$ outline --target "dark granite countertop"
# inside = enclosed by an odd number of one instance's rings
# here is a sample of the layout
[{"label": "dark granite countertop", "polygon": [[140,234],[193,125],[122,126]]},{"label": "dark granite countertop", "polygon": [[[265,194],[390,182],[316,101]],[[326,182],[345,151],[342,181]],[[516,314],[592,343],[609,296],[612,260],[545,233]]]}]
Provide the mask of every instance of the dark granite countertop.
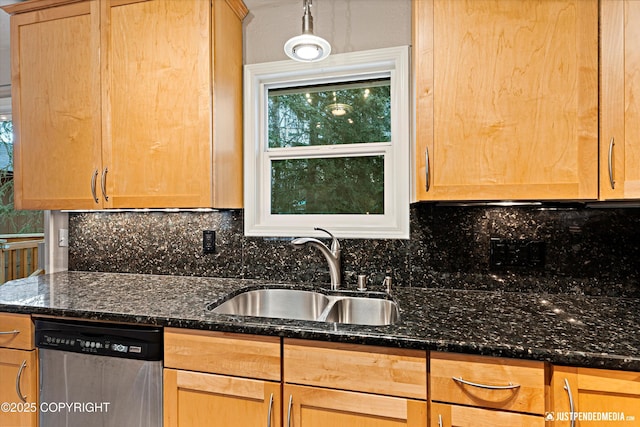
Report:
[{"label": "dark granite countertop", "polygon": [[0,286],[0,311],[108,321],[127,322],[177,327],[280,336],[297,338],[521,358],[551,362],[555,364],[640,371],[640,300],[558,294],[520,293],[395,287],[393,295],[401,310],[401,322],[390,326],[365,326],[279,319],[254,318],[215,314],[205,309],[208,303],[220,302],[245,288],[259,288],[274,282],[217,278],[81,272],[62,272],[13,281]]}]

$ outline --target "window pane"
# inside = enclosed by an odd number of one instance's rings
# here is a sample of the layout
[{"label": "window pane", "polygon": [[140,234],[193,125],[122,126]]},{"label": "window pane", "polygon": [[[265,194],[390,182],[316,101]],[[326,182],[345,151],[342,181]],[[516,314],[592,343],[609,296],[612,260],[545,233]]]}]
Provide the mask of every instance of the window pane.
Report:
[{"label": "window pane", "polygon": [[390,79],[353,82],[348,83],[269,90],[268,103],[269,148],[276,148],[380,142],[389,142],[391,138],[391,102]]},{"label": "window pane", "polygon": [[276,160],[272,162],[271,197],[271,214],[384,214],[384,156],[360,157],[298,159]]},{"label": "window pane", "polygon": [[11,121],[0,121],[0,171],[9,172],[13,170],[12,158],[13,144],[13,129]]}]

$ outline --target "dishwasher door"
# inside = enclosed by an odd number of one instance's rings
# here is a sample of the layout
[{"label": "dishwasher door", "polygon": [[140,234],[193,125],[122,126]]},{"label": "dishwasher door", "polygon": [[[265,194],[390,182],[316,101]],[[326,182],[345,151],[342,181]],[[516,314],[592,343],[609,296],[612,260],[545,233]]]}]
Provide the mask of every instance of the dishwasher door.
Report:
[{"label": "dishwasher door", "polygon": [[155,427],[162,426],[162,362],[126,359],[116,357],[102,356],[41,348],[39,352],[40,374],[40,408],[39,427]]}]

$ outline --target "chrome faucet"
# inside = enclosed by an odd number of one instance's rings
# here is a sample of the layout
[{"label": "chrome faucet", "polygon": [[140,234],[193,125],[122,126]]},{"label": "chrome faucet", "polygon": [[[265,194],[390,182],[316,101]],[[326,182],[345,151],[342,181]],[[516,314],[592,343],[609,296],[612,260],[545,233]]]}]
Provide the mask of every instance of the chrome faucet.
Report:
[{"label": "chrome faucet", "polygon": [[328,263],[331,282],[331,290],[337,290],[341,285],[341,249],[337,238],[335,238],[329,231],[315,226],[314,230],[322,231],[328,234],[332,239],[331,248],[328,247],[318,239],[312,238],[297,238],[291,241],[291,244],[296,247],[301,247],[307,244],[318,248],[325,257]]}]

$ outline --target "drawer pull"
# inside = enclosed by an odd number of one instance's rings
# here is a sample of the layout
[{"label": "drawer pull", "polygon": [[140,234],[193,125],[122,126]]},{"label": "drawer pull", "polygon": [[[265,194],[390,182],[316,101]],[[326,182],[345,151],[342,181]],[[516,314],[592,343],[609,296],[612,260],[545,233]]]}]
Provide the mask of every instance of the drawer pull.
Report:
[{"label": "drawer pull", "polygon": [[291,413],[293,401],[293,398],[291,394],[290,396],[288,405],[287,418],[287,427],[291,427]]},{"label": "drawer pull", "polygon": [[274,398],[273,393],[271,393],[270,397],[268,413],[267,427],[271,427],[271,423],[272,415],[273,404]]},{"label": "drawer pull", "polygon": [[13,330],[11,331],[0,331],[0,335],[16,335],[20,333],[20,331],[18,330]]},{"label": "drawer pull", "polygon": [[573,398],[571,389],[568,381],[565,377],[564,384],[564,390],[567,391],[568,396],[569,400],[570,409],[571,421],[570,426],[573,427],[575,426],[575,411]]},{"label": "drawer pull", "polygon": [[502,386],[488,385],[476,383],[465,380],[461,377],[451,377],[455,382],[466,385],[479,388],[493,390],[510,390],[520,388],[520,384],[514,384],[510,383],[507,385]]},{"label": "drawer pull", "polygon": [[27,362],[28,361],[24,360],[21,365],[17,373],[15,386],[16,392],[19,398],[23,403],[27,403],[26,396],[23,396],[20,388],[20,384],[21,376],[23,371],[26,366]]}]

